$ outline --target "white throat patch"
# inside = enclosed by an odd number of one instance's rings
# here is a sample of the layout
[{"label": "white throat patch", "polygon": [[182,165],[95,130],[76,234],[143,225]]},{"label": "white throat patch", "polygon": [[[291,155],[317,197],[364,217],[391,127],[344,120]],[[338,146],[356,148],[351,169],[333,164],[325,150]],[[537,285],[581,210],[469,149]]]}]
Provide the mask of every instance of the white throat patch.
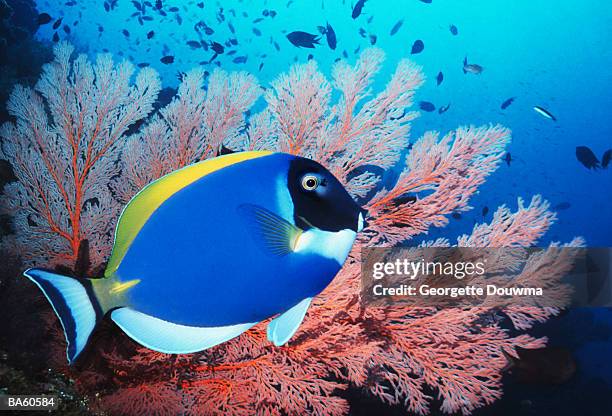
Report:
[{"label": "white throat patch", "polygon": [[341,266],[345,262],[356,238],[356,234],[354,231],[347,229],[335,232],[324,231],[316,228],[311,228],[300,235],[294,249],[294,252],[308,254],[306,253],[316,254],[331,259],[335,259]]}]

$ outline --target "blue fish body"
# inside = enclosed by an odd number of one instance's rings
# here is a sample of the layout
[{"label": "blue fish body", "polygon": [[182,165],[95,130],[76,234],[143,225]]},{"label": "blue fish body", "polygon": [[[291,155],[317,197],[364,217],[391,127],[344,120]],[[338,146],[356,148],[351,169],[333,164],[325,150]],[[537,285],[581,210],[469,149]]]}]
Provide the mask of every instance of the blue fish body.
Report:
[{"label": "blue fish body", "polygon": [[24,272],[44,293],[60,320],[68,343],[67,358],[71,364],[84,348],[96,324],[107,314],[127,335],[144,346],[164,353],[186,353],[200,351],[232,339],[261,321],[276,316],[267,326],[268,339],[277,346],[285,344],[298,329],[313,298],[329,284],[341,268],[349,253],[358,232],[363,228],[363,213],[337,179],[322,166],[310,160],[286,154],[266,152],[245,152],[230,154],[201,162],[171,173],[150,184],[135,196],[125,208],[117,225],[113,249],[103,279],[83,279],[64,276],[42,269],[30,269]]},{"label": "blue fish body", "polygon": [[247,220],[238,208],[245,203],[261,206],[281,217],[285,217],[292,208],[283,173],[287,171],[291,155],[275,154],[261,158],[249,160],[210,174],[171,196],[148,220],[130,247],[117,272],[121,279],[140,278],[141,282],[128,292],[129,304],[137,310],[175,323],[198,326],[217,326],[260,321],[285,310],[305,298],[314,296],[326,287],[341,267],[336,261],[312,254],[293,253],[287,256],[272,256],[248,231]]}]

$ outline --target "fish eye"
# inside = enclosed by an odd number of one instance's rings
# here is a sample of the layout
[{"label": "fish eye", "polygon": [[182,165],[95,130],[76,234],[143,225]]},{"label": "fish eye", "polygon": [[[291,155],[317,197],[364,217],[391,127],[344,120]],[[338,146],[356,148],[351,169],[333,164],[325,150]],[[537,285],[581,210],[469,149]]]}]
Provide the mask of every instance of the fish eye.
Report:
[{"label": "fish eye", "polygon": [[301,184],[304,190],[309,191],[314,191],[318,187],[320,182],[319,181],[318,177],[310,174],[306,174],[302,178]]}]

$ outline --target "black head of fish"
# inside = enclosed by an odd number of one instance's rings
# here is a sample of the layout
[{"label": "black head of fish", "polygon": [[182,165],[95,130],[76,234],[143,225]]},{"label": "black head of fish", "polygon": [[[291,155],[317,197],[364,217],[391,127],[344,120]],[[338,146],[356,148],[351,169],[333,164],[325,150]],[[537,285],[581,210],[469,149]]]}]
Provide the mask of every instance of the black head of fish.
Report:
[{"label": "black head of fish", "polygon": [[318,163],[306,158],[296,157],[291,160],[287,179],[288,187],[294,206],[294,220],[296,225],[305,230],[314,227],[325,231],[336,232],[344,229],[348,229],[358,232],[365,226],[366,211],[359,206],[352,198],[341,183],[324,167]]}]

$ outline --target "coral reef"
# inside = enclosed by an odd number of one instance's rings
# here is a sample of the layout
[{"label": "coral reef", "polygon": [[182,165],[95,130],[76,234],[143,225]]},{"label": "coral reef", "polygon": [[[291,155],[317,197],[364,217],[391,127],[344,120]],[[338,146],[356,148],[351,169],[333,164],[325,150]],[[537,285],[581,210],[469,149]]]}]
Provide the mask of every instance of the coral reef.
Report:
[{"label": "coral reef", "polygon": [[[470,209],[469,198],[500,163],[511,132],[500,126],[462,127],[440,138],[438,132],[427,132],[409,148],[410,123],[418,114],[408,110],[423,78],[420,68],[406,59],[399,62],[385,89],[374,95],[370,86],[385,57],[379,49],[367,49],[353,66],[342,61],[334,64],[331,82],[319,71],[314,61],[294,65],[287,74],[280,75],[263,94],[267,107],[249,118],[245,114],[262,93],[255,78],[247,73],[212,72],[205,91],[203,72],[198,68],[186,74],[175,98],[130,136],[127,127],[148,115],[160,87],[153,70],[142,70],[131,85],[132,69],[128,63],[114,64],[109,56],[101,56],[93,67],[83,56],[70,61],[71,47],[60,43],[53,63],[45,67],[36,91],[17,86],[9,102],[9,110],[18,122],[2,126],[2,157],[12,162],[19,182],[7,186],[7,206],[12,215],[15,235],[2,241],[5,247],[14,247],[26,264],[74,266],[84,248],[89,247],[89,274],[103,266],[120,206],[144,185],[170,171],[220,153],[223,146],[233,149],[272,149],[308,156],[326,165],[368,209],[372,217],[342,271],[312,305],[300,330],[285,347],[274,347],[266,340],[265,322],[230,342],[197,354],[171,356],[140,348],[120,334],[95,334],[95,353],[85,354],[77,368],[66,368],[60,334],[49,350],[57,350],[55,365],[76,380],[76,389],[90,397],[91,410],[116,414],[347,414],[350,405],[340,392],[355,387],[389,405],[400,405],[410,412],[427,415],[435,405],[443,412],[467,414],[502,397],[501,376],[507,361],[505,354],[516,355],[516,348],[539,348],[547,341],[521,332],[559,312],[554,308],[515,308],[505,312],[516,328],[503,327],[497,319],[483,319],[503,312],[481,308],[408,308],[401,305],[365,306],[360,298],[360,247],[398,244],[448,222],[447,214]],[[458,238],[457,246],[521,247],[534,245],[555,219],[546,202],[536,195],[527,206],[520,199],[516,212],[500,206],[490,223],[476,225],[472,233]],[[399,180],[384,188],[378,171],[400,167]],[[447,240],[435,240],[425,244],[450,246]],[[583,242],[576,238],[569,246],[579,246]],[[555,280],[554,272],[545,278]]]}]

